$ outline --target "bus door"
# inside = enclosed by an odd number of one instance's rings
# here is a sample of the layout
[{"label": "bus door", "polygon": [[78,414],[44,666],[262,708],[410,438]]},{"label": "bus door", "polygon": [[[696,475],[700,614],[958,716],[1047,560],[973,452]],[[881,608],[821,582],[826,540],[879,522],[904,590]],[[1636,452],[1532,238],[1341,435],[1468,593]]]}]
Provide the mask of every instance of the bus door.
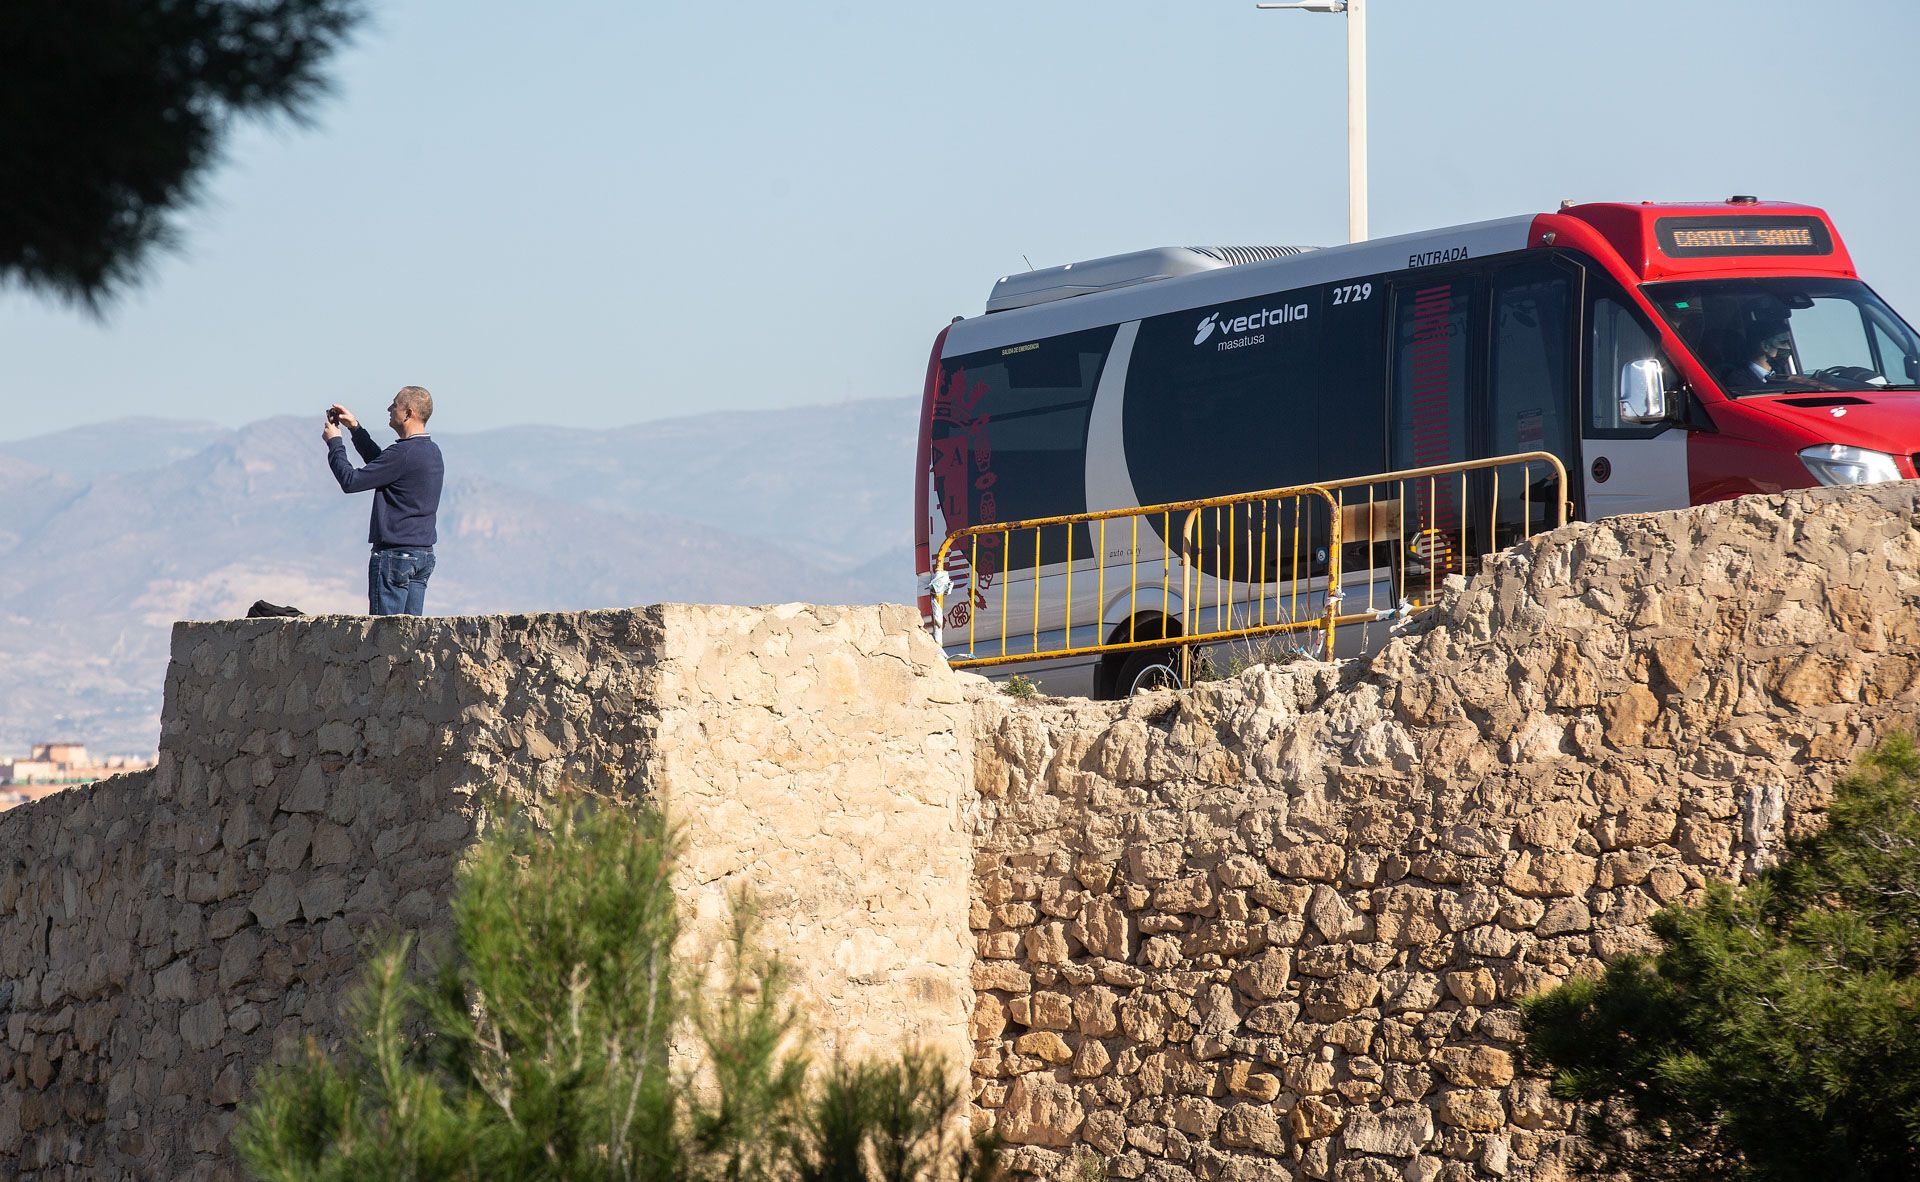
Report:
[{"label": "bus door", "polygon": [[1657,334],[1638,308],[1612,284],[1596,277],[1589,283],[1584,339],[1587,355],[1582,435],[1585,469],[1569,475],[1584,484],[1588,513],[1592,518],[1686,507],[1690,502],[1686,429],[1675,423],[1635,424],[1620,420],[1619,386],[1623,369],[1635,361],[1660,359],[1671,376],[1673,368],[1661,358]]},{"label": "bus door", "polygon": [[[1577,472],[1575,329],[1581,276],[1577,269],[1555,256],[1538,256],[1480,270],[1412,277],[1395,284],[1391,386],[1392,467],[1419,468],[1530,451],[1548,451]],[[1407,490],[1409,569],[1438,578],[1476,569],[1476,557],[1552,527],[1559,484],[1549,466],[1535,465],[1418,480]]]},{"label": "bus door", "polygon": [[[1487,388],[1483,418],[1477,429],[1476,458],[1545,451],[1559,458],[1569,474],[1564,496],[1579,501],[1577,334],[1581,274],[1576,266],[1556,256],[1538,256],[1496,268],[1490,281]],[[1494,550],[1551,529],[1558,520],[1556,500],[1564,494],[1560,482],[1548,464],[1508,467],[1475,475],[1477,505],[1493,505]]]}]

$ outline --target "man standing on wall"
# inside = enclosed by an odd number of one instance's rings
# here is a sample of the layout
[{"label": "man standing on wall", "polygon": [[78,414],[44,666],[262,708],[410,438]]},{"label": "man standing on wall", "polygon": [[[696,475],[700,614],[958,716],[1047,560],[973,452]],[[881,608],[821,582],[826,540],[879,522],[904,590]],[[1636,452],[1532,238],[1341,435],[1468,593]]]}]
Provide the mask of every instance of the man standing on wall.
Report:
[{"label": "man standing on wall", "polygon": [[[375,491],[368,536],[373,548],[369,566],[369,610],[372,615],[423,614],[425,587],[435,565],[436,517],[444,475],[441,452],[425,430],[433,409],[431,395],[423,387],[405,386],[396,393],[389,407],[389,425],[400,439],[383,451],[346,407],[334,403],[328,410],[322,437],[327,441],[329,466],[344,493]],[[342,440],[342,427],[349,432],[365,466],[355,470]]]}]

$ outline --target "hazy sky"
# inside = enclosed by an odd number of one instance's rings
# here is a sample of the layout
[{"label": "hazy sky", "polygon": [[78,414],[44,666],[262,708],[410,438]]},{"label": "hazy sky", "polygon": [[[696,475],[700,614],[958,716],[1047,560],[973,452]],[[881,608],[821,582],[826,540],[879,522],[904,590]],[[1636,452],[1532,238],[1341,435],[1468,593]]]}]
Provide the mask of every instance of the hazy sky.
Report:
[{"label": "hazy sky", "polygon": [[[185,245],[101,320],[17,290],[0,291],[0,437],[14,438],[132,413],[241,422],[343,400],[374,420],[398,384],[423,383],[436,391],[436,428],[467,430],[534,421],[593,427],[692,412],[918,394],[932,337],[955,314],[976,315],[1000,274],[1160,244],[1335,243],[1345,240],[1344,18],[1253,9],[1252,0],[917,3],[500,3],[495,0],[375,0],[375,21],[334,67],[339,86],[313,129],[245,129],[184,224]],[[1560,199],[1719,199],[1736,192],[1811,202],[1831,211],[1864,276],[1912,320],[1920,320],[1912,62],[1920,11],[1910,0],[1459,0],[1370,0],[1372,229],[1377,236],[1554,207]]]}]

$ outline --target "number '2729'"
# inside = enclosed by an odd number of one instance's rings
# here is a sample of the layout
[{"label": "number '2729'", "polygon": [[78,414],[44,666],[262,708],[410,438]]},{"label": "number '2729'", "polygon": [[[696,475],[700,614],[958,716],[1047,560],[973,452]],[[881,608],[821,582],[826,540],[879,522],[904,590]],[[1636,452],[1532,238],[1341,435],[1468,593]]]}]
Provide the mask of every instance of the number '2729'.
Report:
[{"label": "number '2729'", "polygon": [[1336,306],[1347,303],[1365,300],[1372,296],[1372,284],[1368,282],[1358,284],[1334,286],[1332,304]]}]

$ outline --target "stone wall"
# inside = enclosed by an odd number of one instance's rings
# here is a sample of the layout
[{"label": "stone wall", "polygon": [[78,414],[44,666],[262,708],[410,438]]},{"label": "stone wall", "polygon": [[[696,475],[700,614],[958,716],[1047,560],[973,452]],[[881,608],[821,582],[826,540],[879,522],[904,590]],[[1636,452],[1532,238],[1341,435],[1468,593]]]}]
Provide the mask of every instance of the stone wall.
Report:
[{"label": "stone wall", "polygon": [[180,624],[174,637],[159,767],[53,797],[0,818],[0,1174],[10,1177],[221,1178],[237,1176],[226,1140],[250,1075],[274,1050],[309,1034],[336,1036],[340,1003],[369,937],[392,927],[443,928],[453,866],[473,839],[478,801],[496,791],[532,800],[562,780],[659,799],[683,825],[680,892],[691,915],[690,956],[736,886],[758,889],[767,941],[793,964],[797,998],[818,1026],[821,1053],[861,1052],[906,1034],[965,1062],[968,989],[964,881],[969,865],[960,796],[968,789],[972,742],[957,686],[908,609],[668,607],[628,611],[481,619],[326,619]]},{"label": "stone wall", "polygon": [[1815,823],[1836,779],[1872,737],[1913,726],[1920,692],[1920,537],[1913,482],[1871,491],[1795,494],[1562,530],[1506,555],[1367,664],[1266,668],[1227,683],[1116,704],[1058,703],[1000,710],[981,743],[978,785],[985,801],[975,858],[977,1099],[1034,1172],[1054,1172],[1074,1146],[1098,1152],[1113,1177],[1156,1179],[1551,1179],[1559,1176],[1570,1111],[1520,1068],[1515,1000],[1648,942],[1647,916],[1764,862],[1785,835]]},{"label": "stone wall", "polygon": [[338,1003],[373,933],[443,925],[452,873],[491,792],[537,800],[563,780],[662,800],[684,826],[683,893],[693,955],[735,886],[753,887],[829,1055],[924,1043],[973,1065],[977,1121],[999,1127],[1021,1172],[1059,1174],[1074,1152],[1097,1154],[1112,1177],[1156,1179],[1554,1179],[1571,1117],[1518,1062],[1515,999],[1645,943],[1653,910],[1765,863],[1785,835],[1816,824],[1835,779],[1868,741],[1914,723],[1920,691],[1920,539],[1913,482],[1856,492],[1816,491],[1564,529],[1505,555],[1370,661],[1257,669],[1234,680],[1112,704],[1010,700],[947,668],[908,608],[685,608],[483,619],[235,621],[176,629],[159,766],[0,815],[0,1174],[30,1178],[234,1177],[226,1139],[251,1072],[291,1039],[338,1034]]},{"label": "stone wall", "polygon": [[684,833],[683,893],[703,923],[692,935],[717,940],[726,894],[736,886],[750,888],[762,908],[763,939],[796,969],[797,997],[818,1031],[821,1056],[895,1053],[907,1042],[923,1044],[962,1066],[967,1061],[972,951],[966,923],[975,717],[962,696],[972,679],[952,674],[911,608],[827,608],[786,605],[758,610],[673,607],[669,618],[698,620],[698,626],[670,626],[665,651],[673,679],[670,692],[658,696],[661,741],[650,767],[657,789]]}]

